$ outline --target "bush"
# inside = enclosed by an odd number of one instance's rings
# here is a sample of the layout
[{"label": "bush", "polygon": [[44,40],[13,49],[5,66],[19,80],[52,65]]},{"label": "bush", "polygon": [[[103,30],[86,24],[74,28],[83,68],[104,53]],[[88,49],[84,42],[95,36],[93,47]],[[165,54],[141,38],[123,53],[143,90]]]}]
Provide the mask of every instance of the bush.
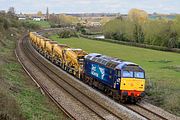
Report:
[{"label": "bush", "polygon": [[2,30],[5,29],[6,30],[10,27],[10,23],[9,19],[6,19],[6,18],[2,16],[1,18],[0,16],[0,25]]},{"label": "bush", "polygon": [[17,18],[17,17],[9,15],[9,14],[4,13],[0,13],[0,29],[1,31],[6,30],[7,30],[11,27],[16,27],[17,29],[20,25],[21,26]]},{"label": "bush", "polygon": [[40,29],[40,26],[34,23],[32,23],[28,21],[23,21],[22,24],[22,26],[26,28],[27,29]]},{"label": "bush", "polygon": [[19,28],[21,25],[19,21],[15,19],[12,19],[11,24],[12,27]]},{"label": "bush", "polygon": [[74,37],[78,37],[78,36],[75,31],[71,30],[64,30],[59,33],[58,34],[59,37],[62,38],[67,38]]}]

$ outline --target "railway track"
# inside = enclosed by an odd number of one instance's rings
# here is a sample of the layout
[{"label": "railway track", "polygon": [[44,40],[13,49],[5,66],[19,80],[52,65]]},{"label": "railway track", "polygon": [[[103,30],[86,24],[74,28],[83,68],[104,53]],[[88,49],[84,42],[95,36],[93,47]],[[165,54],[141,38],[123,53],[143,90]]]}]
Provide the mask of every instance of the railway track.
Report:
[{"label": "railway track", "polygon": [[[113,113],[105,108],[99,104],[92,98],[90,98],[83,93],[83,91],[81,91],[76,88],[69,83],[64,78],[59,76],[47,66],[38,59],[37,56],[32,54],[32,57],[29,57],[31,60],[35,58],[37,60],[33,60],[36,65],[44,72],[48,75],[49,78],[59,86],[62,88],[83,104],[85,106],[94,112],[99,118],[104,119],[121,119],[119,116]],[[24,45],[27,52],[29,49],[30,53],[33,53],[33,51],[31,51],[32,50],[28,44],[29,41],[24,41]]]},{"label": "railway track", "polygon": [[[84,94],[82,91],[80,91],[72,86],[72,85],[67,82],[64,78],[60,77],[53,71],[48,68],[48,66],[44,65],[41,60],[39,60],[37,56],[33,54],[34,50],[33,52],[32,46],[30,46],[28,42],[29,42],[28,38],[26,37],[22,42],[21,46],[23,50],[30,60],[42,71],[47,74],[48,77],[55,83],[60,87],[62,88],[70,94],[79,101],[85,106],[95,113],[100,119],[121,119],[121,117],[113,113],[105,108],[99,104],[95,102],[96,101],[92,99],[94,98],[90,98],[85,95]],[[43,91],[59,106],[60,106],[53,97],[54,96],[51,96],[47,89],[42,86]],[[72,119],[74,119],[75,118],[71,115],[69,115],[68,111],[64,110],[63,111]],[[40,82],[39,85],[40,86],[41,86]]]},{"label": "railway track", "polygon": [[[83,90],[80,90],[75,87],[65,79],[63,78],[65,77],[61,76],[55,72],[55,70],[49,68],[53,68],[52,67],[45,64],[49,61],[46,60],[46,62],[43,62],[42,59],[44,59],[42,55],[41,57],[40,54],[31,46],[27,36],[25,36],[20,46],[21,48],[25,53],[30,60],[45,74],[46,74],[49,79],[51,79],[54,84],[58,85],[58,87],[63,88],[66,92],[70,94],[77,100],[81,102],[81,104],[88,108],[92,113],[95,113],[93,115],[97,116],[97,118],[102,119],[130,119],[132,118],[128,118],[126,115],[118,114],[117,112],[113,112],[97,102],[95,101],[97,100],[84,94]],[[153,111],[143,107],[144,106],[136,105],[122,105],[133,111],[139,115],[143,117],[142,118],[138,117],[141,119],[163,120],[167,120],[168,119],[158,114],[153,112]],[[71,119],[78,119],[75,117],[62,107],[60,103],[49,93],[47,88],[42,85],[41,83],[36,80],[36,77],[32,76],[32,80],[33,78],[37,83],[40,88],[50,97],[52,101],[56,103],[58,107],[64,111]],[[29,69],[23,65],[23,62],[22,63],[22,64],[24,67],[25,71],[27,69]],[[32,75],[34,73],[28,73],[28,70],[27,73]]]},{"label": "railway track", "polygon": [[133,111],[146,118],[146,119],[153,120],[168,120],[168,119],[159,114],[158,114],[152,110],[150,110],[138,104],[134,105],[125,105],[125,106]]},{"label": "railway track", "polygon": [[[71,119],[75,119],[74,116],[71,115],[67,110],[63,108],[59,102],[51,95],[49,91],[42,83],[38,81],[36,76],[33,75],[32,71],[29,71],[27,67],[24,63],[25,62],[20,61],[22,60],[20,59],[18,54],[20,49],[18,51],[16,48],[15,53],[15,54],[19,62],[23,68],[24,70],[28,75],[34,82],[40,90],[41,90],[42,94],[46,94],[58,107],[58,109],[59,107],[61,111],[62,110],[67,117]],[[21,49],[22,51],[23,49],[23,47],[21,43],[20,42],[19,46]]]}]

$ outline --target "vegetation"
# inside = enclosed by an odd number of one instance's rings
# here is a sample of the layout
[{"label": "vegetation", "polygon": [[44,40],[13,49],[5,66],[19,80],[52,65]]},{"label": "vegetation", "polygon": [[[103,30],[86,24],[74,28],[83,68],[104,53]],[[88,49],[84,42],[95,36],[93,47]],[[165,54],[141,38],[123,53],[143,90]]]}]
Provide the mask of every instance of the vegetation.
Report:
[{"label": "vegetation", "polygon": [[32,30],[36,30],[40,28],[40,25],[32,23],[33,22],[26,21],[22,21],[22,24],[21,24],[24,28]]},{"label": "vegetation", "polygon": [[64,27],[69,26],[76,25],[78,21],[78,18],[73,16],[62,14],[58,15],[60,16],[53,14],[52,13],[49,17],[49,20],[51,24],[51,27]]},{"label": "vegetation", "polygon": [[78,22],[76,28],[77,32],[79,32],[83,34],[86,34],[86,30],[85,26],[84,26],[79,23]]},{"label": "vegetation", "polygon": [[23,120],[27,119],[29,120],[46,119],[50,120],[51,119],[55,120],[64,119],[66,118],[61,111],[59,111],[53,103],[47,97],[42,95],[40,91],[26,74],[17,60],[14,54],[14,50],[16,45],[16,41],[21,38],[23,33],[26,32],[27,27],[23,27],[25,26],[20,22],[17,19],[14,15],[14,14],[12,7],[8,13],[0,13],[0,119],[3,120]]},{"label": "vegetation", "polygon": [[37,21],[29,20],[25,20],[27,21],[22,21],[22,24],[25,25],[23,26],[27,28],[38,29],[41,27],[42,28],[50,28],[51,27],[48,21]]},{"label": "vegetation", "polygon": [[134,47],[122,45],[111,43],[99,41],[95,41],[83,38],[70,38],[62,39],[57,36],[58,35],[54,35],[50,37],[50,38],[57,41],[62,44],[66,44],[72,47],[76,48],[80,48],[90,53],[99,53],[111,56],[117,57],[121,59],[133,62],[138,64],[144,68],[146,72],[146,78],[147,76],[146,85],[146,94],[147,92],[146,100],[147,100],[152,103],[163,108],[168,111],[177,115],[180,116],[180,110],[179,106],[180,102],[180,90],[179,92],[180,84],[180,58],[178,53],[165,52],[152,50],[148,49]]},{"label": "vegetation", "polygon": [[[79,36],[89,39],[94,40],[107,42],[119,44],[125,45],[138,47],[151,49],[156,50],[165,51],[169,51],[173,52],[180,53],[180,49],[176,48],[171,48],[160,46],[151,45],[138,43],[134,42],[120,41],[119,41],[112,39],[107,39],[95,38],[98,34],[97,33],[89,35],[79,34]],[[101,34],[99,34],[99,35],[103,35]]]},{"label": "vegetation", "polygon": [[149,20],[148,17],[147,13],[144,11],[136,9],[132,9],[128,14],[128,18],[125,18],[119,17],[116,19],[110,21],[103,26],[103,32],[106,38],[115,39],[115,40],[132,42],[141,43],[145,44],[161,46],[171,48],[180,48],[180,16],[177,15],[175,19],[176,20],[161,19]]},{"label": "vegetation", "polygon": [[110,21],[111,18],[109,17],[104,17],[106,16],[102,17],[102,19],[100,21],[101,25],[105,25],[106,23]]},{"label": "vegetation", "polygon": [[75,33],[77,32],[71,29],[68,30],[67,28],[66,30],[60,31],[58,34],[59,37],[62,38],[68,38],[73,37],[77,37],[79,36]]}]

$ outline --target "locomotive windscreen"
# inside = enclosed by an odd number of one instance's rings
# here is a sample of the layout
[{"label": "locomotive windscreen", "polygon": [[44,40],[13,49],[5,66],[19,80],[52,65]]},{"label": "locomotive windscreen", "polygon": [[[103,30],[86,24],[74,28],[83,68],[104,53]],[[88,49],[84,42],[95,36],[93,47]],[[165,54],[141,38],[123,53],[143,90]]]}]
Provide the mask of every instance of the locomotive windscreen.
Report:
[{"label": "locomotive windscreen", "polygon": [[122,73],[122,77],[127,78],[141,78],[141,79],[145,78],[145,74],[143,69],[136,65],[132,65],[134,66],[127,66],[123,68]]}]

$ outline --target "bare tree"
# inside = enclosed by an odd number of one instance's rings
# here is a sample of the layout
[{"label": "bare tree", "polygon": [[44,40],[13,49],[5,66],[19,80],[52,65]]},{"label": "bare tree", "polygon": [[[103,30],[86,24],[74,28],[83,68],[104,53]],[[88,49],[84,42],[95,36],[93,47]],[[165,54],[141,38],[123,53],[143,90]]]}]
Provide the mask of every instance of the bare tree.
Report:
[{"label": "bare tree", "polygon": [[46,13],[46,19],[48,22],[49,18],[49,10],[47,6]]},{"label": "bare tree", "polygon": [[14,7],[10,7],[8,10],[8,14],[15,15],[15,8]]}]

